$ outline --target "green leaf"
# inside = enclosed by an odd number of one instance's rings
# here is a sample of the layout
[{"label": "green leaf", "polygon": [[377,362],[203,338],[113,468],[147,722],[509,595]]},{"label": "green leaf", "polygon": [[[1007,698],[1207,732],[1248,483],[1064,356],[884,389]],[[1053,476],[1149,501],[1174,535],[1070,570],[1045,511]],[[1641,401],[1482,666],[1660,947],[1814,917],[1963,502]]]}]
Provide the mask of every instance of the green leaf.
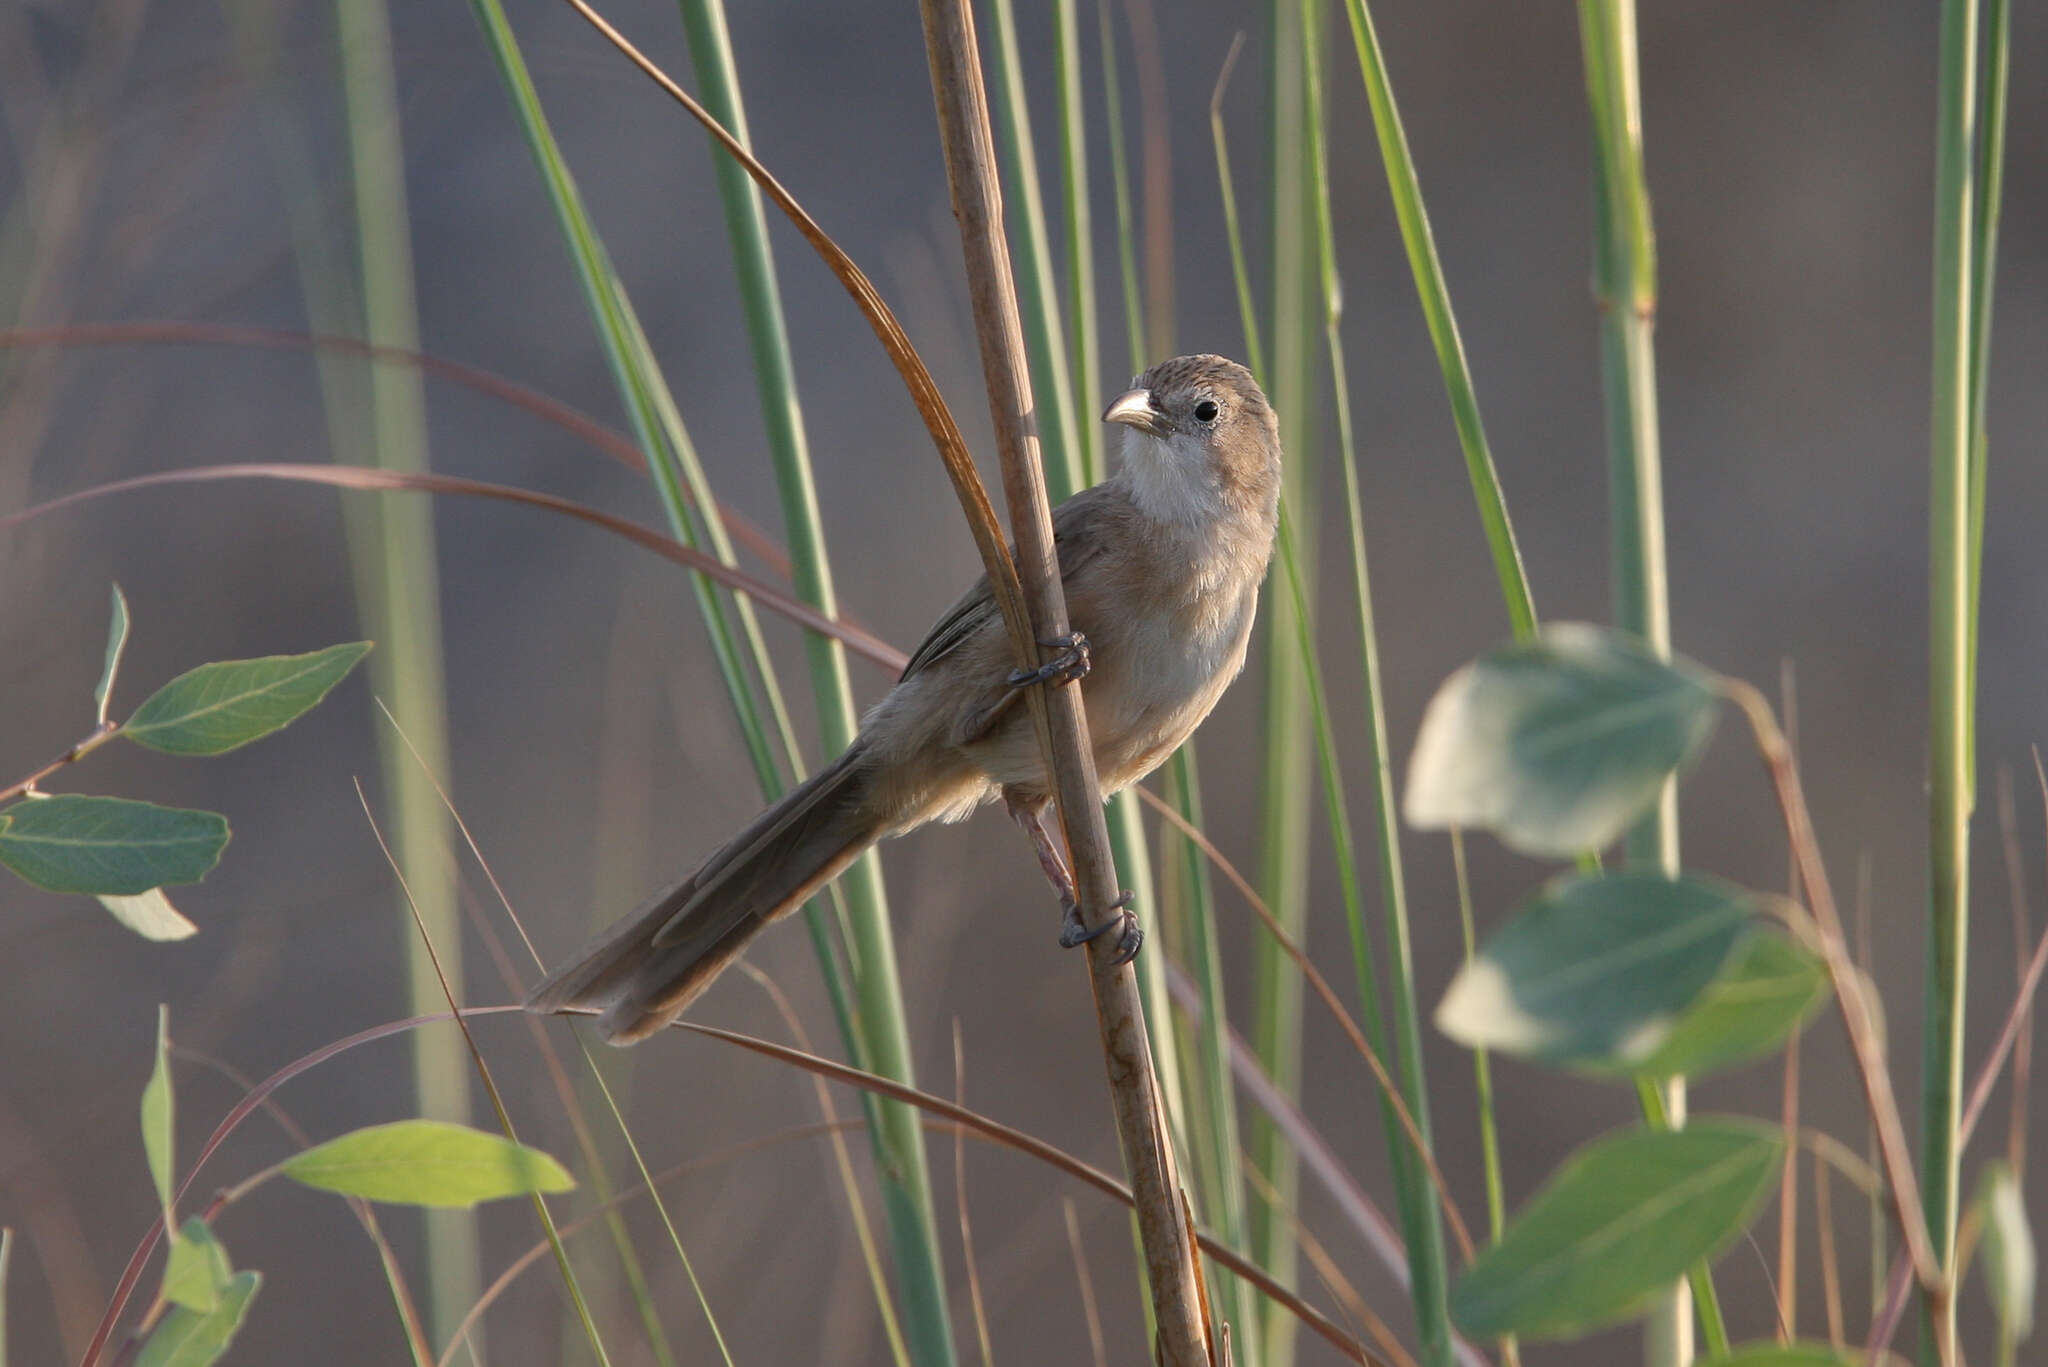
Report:
[{"label": "green leaf", "polygon": [[179,1305],[166,1315],[142,1348],[134,1367],[210,1367],[228,1351],[261,1284],[260,1273],[245,1271],[233,1276],[210,1312],[200,1312]]},{"label": "green leaf", "polygon": [[196,882],[216,864],[230,834],[226,818],[211,812],[161,807],[144,802],[106,797],[62,795],[19,802],[0,813],[0,862],[31,883],[53,892],[135,896],[161,886]]},{"label": "green leaf", "polygon": [[171,1236],[162,1289],[163,1299],[196,1311],[213,1311],[232,1283],[234,1272],[226,1251],[205,1221],[193,1216],[187,1219],[182,1229]]},{"label": "green leaf", "polygon": [[146,1158],[157,1192],[167,1231],[176,1229],[171,1220],[174,1172],[174,1100],[168,1057],[168,1007],[160,1004],[157,1038],[152,1073],[142,1093],[140,1106],[142,1137]]},{"label": "green leaf", "polygon": [[2000,1159],[1987,1164],[1980,1181],[1978,1199],[1983,1209],[1982,1251],[1986,1289],[1998,1318],[2001,1336],[2009,1343],[2023,1342],[2032,1332],[2037,1273],[2036,1254],[2022,1188],[2010,1164]]},{"label": "green leaf", "polygon": [[541,1192],[556,1192],[574,1188],[572,1176],[551,1156],[497,1135],[446,1122],[409,1120],[359,1129],[311,1149],[281,1165],[285,1175],[311,1187],[382,1202],[432,1206],[468,1207],[480,1201]]},{"label": "green leaf", "polygon": [[1654,1077],[1695,1076],[1773,1053],[1814,1014],[1829,995],[1829,981],[1822,961],[1778,932],[1753,929],[1744,936],[1722,970],[1678,1020],[1655,1050],[1631,1066],[1632,1073]]},{"label": "green leaf", "polygon": [[1743,892],[1718,882],[1639,871],[1556,879],[1459,969],[1437,1010],[1436,1023],[1443,1032],[1468,1047],[1492,1049],[1549,1062],[1630,1071],[1665,1042],[1680,1015],[1718,975],[1746,926],[1753,907]]},{"label": "green leaf", "polygon": [[145,939],[161,942],[182,940],[195,935],[199,929],[175,908],[159,887],[134,895],[101,894],[97,900],[122,924]]},{"label": "green leaf", "polygon": [[125,597],[116,583],[111,590],[112,606],[108,640],[105,652],[102,675],[95,689],[96,715],[98,723],[104,725],[108,717],[109,702],[130,627],[130,617]]},{"label": "green leaf", "polygon": [[1772,1342],[1761,1342],[1748,1345],[1739,1345],[1729,1353],[1701,1361],[1698,1367],[1856,1367],[1862,1361],[1861,1354],[1853,1356],[1835,1350],[1826,1344],[1806,1342],[1783,1344]]},{"label": "green leaf", "polygon": [[131,740],[157,750],[178,755],[219,755],[284,727],[317,704],[372,647],[368,641],[338,645],[308,654],[211,663],[186,672],[162,687],[138,709],[120,731]]},{"label": "green leaf", "polygon": [[1485,1250],[1454,1286],[1450,1300],[1454,1320],[1473,1339],[1515,1334],[1536,1339],[1578,1334],[1629,1318],[1700,1260],[1711,1257],[1740,1233],[1778,1177],[1782,1145],[1775,1128],[1744,1120],[1715,1118],[1675,1131],[1628,1130],[1594,1142],[1569,1158],[1510,1224],[1499,1242]]},{"label": "green leaf", "polygon": [[1578,623],[1547,626],[1535,641],[1494,650],[1450,676],[1425,711],[1410,767],[1403,809],[1410,824],[1425,828],[1487,828],[1514,849],[1540,856],[1564,857],[1608,845],[1652,804],[1667,778],[1696,753],[1713,727],[1717,697],[1713,677],[1689,663],[1659,661],[1630,636]]}]

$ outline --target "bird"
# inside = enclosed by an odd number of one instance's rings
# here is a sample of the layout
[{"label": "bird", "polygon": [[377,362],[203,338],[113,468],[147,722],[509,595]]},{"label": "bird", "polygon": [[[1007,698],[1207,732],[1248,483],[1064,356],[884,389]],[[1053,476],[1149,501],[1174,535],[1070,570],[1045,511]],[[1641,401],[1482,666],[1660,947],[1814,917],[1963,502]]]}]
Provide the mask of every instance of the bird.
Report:
[{"label": "bird", "polygon": [[526,1003],[531,1012],[595,1015],[600,1035],[615,1045],[634,1043],[670,1025],[767,926],[795,910],[878,841],[935,821],[956,822],[998,796],[1032,837],[1042,868],[1061,895],[1065,916],[1060,942],[1068,947],[1114,930],[1123,960],[1136,953],[1142,936],[1126,895],[1110,908],[1122,913],[1089,930],[1060,852],[1043,825],[1053,797],[1028,707],[1017,705],[1029,686],[1078,683],[1103,795],[1119,793],[1151,772],[1190,736],[1242,669],[1278,526],[1281,456],[1277,419],[1250,371],[1225,357],[1201,353],[1165,360],[1144,371],[1108,406],[1102,421],[1126,428],[1120,464],[1110,479],[1067,498],[1051,517],[1072,636],[1040,643],[1057,652],[1038,670],[1014,670],[1013,646],[985,576],[939,619],[842,755],[790,791],[684,878],[656,894],[537,986]]}]

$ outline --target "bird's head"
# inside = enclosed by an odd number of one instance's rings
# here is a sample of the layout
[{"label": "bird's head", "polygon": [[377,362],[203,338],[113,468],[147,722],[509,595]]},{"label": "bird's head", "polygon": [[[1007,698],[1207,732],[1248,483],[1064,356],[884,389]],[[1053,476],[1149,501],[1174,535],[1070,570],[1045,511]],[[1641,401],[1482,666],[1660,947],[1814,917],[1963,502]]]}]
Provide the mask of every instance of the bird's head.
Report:
[{"label": "bird's head", "polygon": [[1142,508],[1163,520],[1197,523],[1237,513],[1272,515],[1280,490],[1280,452],[1277,423],[1266,397],[1248,370],[1225,357],[1205,354],[1176,357],[1153,366],[1134,379],[1131,389],[1109,404],[1103,421],[1128,425],[1123,472]]}]

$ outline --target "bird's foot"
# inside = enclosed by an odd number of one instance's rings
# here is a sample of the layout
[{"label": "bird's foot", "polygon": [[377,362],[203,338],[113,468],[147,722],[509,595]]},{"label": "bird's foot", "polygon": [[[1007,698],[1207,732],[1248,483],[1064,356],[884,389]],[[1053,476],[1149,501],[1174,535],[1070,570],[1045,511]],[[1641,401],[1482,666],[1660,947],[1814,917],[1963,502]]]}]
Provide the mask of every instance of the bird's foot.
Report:
[{"label": "bird's foot", "polygon": [[1088,675],[1092,667],[1089,642],[1085,635],[1076,630],[1064,635],[1040,641],[1040,645],[1058,650],[1058,654],[1034,670],[1013,670],[1006,679],[1012,689],[1037,684],[1055,682],[1064,683],[1080,681]]},{"label": "bird's foot", "polygon": [[1117,952],[1113,960],[1113,967],[1128,964],[1136,957],[1142,947],[1144,936],[1139,920],[1130,909],[1136,895],[1127,889],[1105,909],[1119,914],[1091,929],[1085,922],[1076,903],[1069,899],[1063,899],[1064,918],[1059,944],[1064,948],[1072,948],[1088,943],[1114,931],[1116,935]]}]

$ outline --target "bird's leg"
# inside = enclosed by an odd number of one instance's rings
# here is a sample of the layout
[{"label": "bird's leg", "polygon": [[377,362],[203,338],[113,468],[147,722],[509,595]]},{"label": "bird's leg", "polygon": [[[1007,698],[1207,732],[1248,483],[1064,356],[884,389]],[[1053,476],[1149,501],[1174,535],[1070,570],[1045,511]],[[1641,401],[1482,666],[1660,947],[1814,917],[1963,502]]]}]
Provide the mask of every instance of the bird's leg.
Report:
[{"label": "bird's leg", "polygon": [[1091,670],[1090,645],[1086,636],[1077,631],[1070,631],[1064,635],[1039,641],[1040,646],[1056,649],[1059,653],[1034,670],[1014,670],[1007,678],[1008,685],[1013,689],[1046,682],[1077,682],[1086,677]]},{"label": "bird's leg", "polygon": [[1022,690],[1030,685],[1053,682],[1077,682],[1088,674],[1092,667],[1089,642],[1082,633],[1074,631],[1062,636],[1039,641],[1040,646],[1057,649],[1060,653],[1035,670],[1013,670],[1006,676],[1004,689],[990,704],[973,715],[963,730],[963,742],[972,743],[985,739],[995,726],[1023,696]]},{"label": "bird's leg", "polygon": [[1126,890],[1104,910],[1121,913],[1091,929],[1080,911],[1074,878],[1043,820],[1044,807],[1025,804],[1005,794],[1010,814],[1030,836],[1045,876],[1058,895],[1064,913],[1059,943],[1064,948],[1074,948],[1116,930],[1118,951],[1113,962],[1117,967],[1132,961],[1143,945],[1143,930],[1131,909],[1135,894]]},{"label": "bird's leg", "polygon": [[1032,806],[1021,802],[1006,792],[1005,799],[1009,814],[1030,836],[1044,875],[1057,894],[1064,910],[1071,914],[1078,903],[1074,880],[1063,855],[1044,824],[1042,806]]}]

